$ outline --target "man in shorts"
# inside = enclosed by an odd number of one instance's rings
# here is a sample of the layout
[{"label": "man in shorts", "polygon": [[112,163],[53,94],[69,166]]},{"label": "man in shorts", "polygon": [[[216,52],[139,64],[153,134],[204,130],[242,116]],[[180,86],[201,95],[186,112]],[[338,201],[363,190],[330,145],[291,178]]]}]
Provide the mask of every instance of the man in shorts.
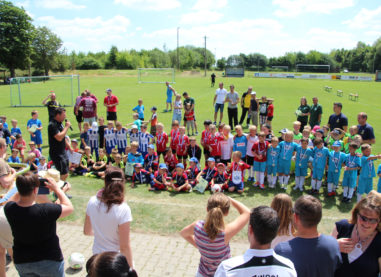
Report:
[{"label": "man in shorts", "polygon": [[78,122],[78,125],[80,133],[82,132],[82,126],[83,118],[82,109],[79,105],[82,99],[86,97],[86,93],[84,92],[82,92],[81,95],[77,96],[76,101],[74,108],[74,113],[76,117],[76,121]]},{"label": "man in shorts", "polygon": [[[167,91],[166,92],[167,96],[166,103],[166,110],[163,111],[165,112],[172,111],[172,98],[174,93],[176,96],[176,93],[174,89],[169,83],[170,82],[166,82]],[[168,106],[170,106],[170,110],[168,110]]]},{"label": "man in shorts", "polygon": [[219,123],[221,123],[223,118],[223,114],[225,99],[228,92],[227,91],[223,86],[223,82],[219,83],[219,87],[216,91],[215,96],[213,101],[213,105],[215,109],[214,118],[214,125],[216,125],[216,123],[218,111],[220,111],[220,119]]},{"label": "man in shorts", "polygon": [[114,121],[114,124],[116,124],[117,118],[117,111],[116,107],[119,103],[117,96],[116,96],[112,94],[112,90],[110,88],[106,90],[107,95],[104,99],[104,105],[107,109],[107,120],[110,121]]},{"label": "man in shorts", "polygon": [[81,107],[83,107],[83,116],[84,122],[88,122],[91,127],[92,125],[93,124],[91,123],[96,122],[97,110],[97,104],[95,99],[91,96],[91,92],[87,90],[86,95],[81,101],[79,105]]}]

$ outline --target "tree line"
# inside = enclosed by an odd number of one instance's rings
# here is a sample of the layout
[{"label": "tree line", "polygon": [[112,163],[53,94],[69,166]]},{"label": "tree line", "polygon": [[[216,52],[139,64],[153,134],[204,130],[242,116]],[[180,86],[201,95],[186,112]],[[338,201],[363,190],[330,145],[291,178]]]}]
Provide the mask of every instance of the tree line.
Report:
[{"label": "tree line", "polygon": [[381,37],[370,46],[360,41],[354,49],[334,49],[328,54],[313,50],[307,53],[299,52],[291,52],[279,57],[268,57],[259,53],[246,54],[242,53],[221,58],[216,61],[211,50],[187,45],[178,49],[168,50],[164,44],[163,49],[155,48],[151,50],[119,50],[115,45],[107,52],[68,52],[63,46],[63,41],[47,27],[37,27],[32,24],[32,20],[23,8],[16,7],[11,2],[0,0],[0,66],[9,70],[11,78],[15,76],[16,69],[29,70],[29,75],[43,75],[48,76],[50,71],[57,72],[63,72],[67,70],[106,69],[166,68],[171,67],[187,70],[204,68],[204,60],[206,55],[206,67],[210,69],[215,68],[222,70],[228,67],[244,67],[249,70],[273,70],[277,66],[288,66],[288,71],[294,71],[297,64],[329,64],[332,72],[339,72],[344,69],[356,72],[373,72],[381,67]]}]

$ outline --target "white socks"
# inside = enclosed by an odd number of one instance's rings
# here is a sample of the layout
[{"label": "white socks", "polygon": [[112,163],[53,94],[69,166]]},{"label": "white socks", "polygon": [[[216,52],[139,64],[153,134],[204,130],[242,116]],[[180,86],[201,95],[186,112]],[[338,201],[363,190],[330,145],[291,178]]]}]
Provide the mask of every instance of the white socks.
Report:
[{"label": "white socks", "polygon": [[316,188],[316,179],[312,179],[311,182],[311,187],[314,191]]},{"label": "white socks", "polygon": [[278,177],[279,183],[282,187],[284,183],[284,176],[280,176]]},{"label": "white socks", "polygon": [[319,190],[320,190],[322,182],[321,180],[317,180],[317,182],[316,189]]},{"label": "white socks", "polygon": [[295,179],[295,185],[294,190],[298,189],[298,187],[300,191],[303,191],[303,189],[305,178],[304,176],[296,176]]},{"label": "white socks", "polygon": [[[343,188],[343,197],[348,198],[348,193],[349,187],[345,186]],[[352,193],[353,195],[353,192]]]},{"label": "white socks", "polygon": [[277,179],[277,177],[275,174],[272,178],[272,186],[275,187]]},{"label": "white socks", "polygon": [[264,172],[260,172],[259,176],[260,176],[259,180],[257,181],[261,184],[264,184],[265,173]]},{"label": "white socks", "polygon": [[362,197],[362,195],[358,193],[357,194],[357,203],[361,201]]},{"label": "white socks", "polygon": [[333,183],[328,183],[328,193],[332,192],[333,188]]},{"label": "white socks", "polygon": [[347,198],[351,199],[353,197],[354,189],[355,188],[349,188],[348,197]]}]

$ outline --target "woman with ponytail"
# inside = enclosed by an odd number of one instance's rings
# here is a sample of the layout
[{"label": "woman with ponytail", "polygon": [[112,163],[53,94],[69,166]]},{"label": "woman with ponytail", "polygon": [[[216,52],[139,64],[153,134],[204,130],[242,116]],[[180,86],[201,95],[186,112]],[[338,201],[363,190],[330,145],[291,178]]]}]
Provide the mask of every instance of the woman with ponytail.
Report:
[{"label": "woman with ponytail", "polygon": [[130,266],[133,267],[133,261],[130,240],[130,222],[132,221],[132,217],[130,208],[124,200],[124,193],[125,177],[123,172],[120,168],[114,167],[108,167],[105,172],[105,186],[94,196],[88,202],[84,227],[84,234],[90,236],[94,235],[93,254],[97,254],[108,251],[119,252],[125,256]]},{"label": "woman with ponytail", "polygon": [[[243,204],[221,193],[215,193],[208,199],[206,219],[197,221],[184,228],[180,233],[183,238],[198,249],[201,255],[198,271],[196,276],[213,276],[218,266],[222,261],[231,257],[229,243],[232,238],[248,223],[250,215],[250,210]],[[235,220],[230,223],[225,225],[223,218],[229,214],[230,204],[238,211],[239,215]]]}]

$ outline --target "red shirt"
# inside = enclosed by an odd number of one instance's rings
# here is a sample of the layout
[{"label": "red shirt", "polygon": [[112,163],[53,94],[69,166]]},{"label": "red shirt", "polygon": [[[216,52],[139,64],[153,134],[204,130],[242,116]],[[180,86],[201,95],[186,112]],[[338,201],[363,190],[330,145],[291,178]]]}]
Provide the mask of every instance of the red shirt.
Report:
[{"label": "red shirt", "polygon": [[172,155],[170,159],[168,156],[165,156],[164,158],[164,162],[167,164],[168,168],[170,171],[174,169],[176,166],[178,162],[178,161],[175,155]]},{"label": "red shirt", "polygon": [[237,171],[241,171],[242,179],[242,183],[244,180],[244,170],[249,169],[251,166],[247,164],[242,161],[239,162],[243,164],[241,166],[239,163],[233,162],[231,163],[231,167],[229,171],[230,175],[229,178],[230,182],[232,180],[233,172]]},{"label": "red shirt", "polygon": [[267,150],[269,146],[269,142],[265,141],[264,143],[260,143],[258,140],[257,142],[255,142],[252,148],[253,153],[255,153],[258,155],[262,155],[262,159],[257,158],[259,157],[254,156],[254,160],[258,162],[266,162],[267,160]]},{"label": "red shirt", "polygon": [[188,136],[184,135],[183,136],[179,135],[178,135],[175,140],[176,150],[176,154],[179,155],[183,155],[181,156],[187,155],[187,147],[189,144],[189,140]]},{"label": "red shirt", "polygon": [[179,134],[179,129],[172,129],[170,133],[171,138],[170,147],[172,149],[176,149],[176,145],[175,143],[176,139]]},{"label": "red shirt", "polygon": [[186,111],[185,114],[185,119],[188,121],[193,121],[194,119],[194,111],[192,110],[188,111]]},{"label": "red shirt", "polygon": [[[109,96],[106,96],[104,99],[104,104],[109,105],[115,104],[119,103],[118,100],[117,96],[113,95]],[[112,106],[114,107],[107,107],[107,112],[115,112],[117,111],[116,106]]]},{"label": "red shirt", "polygon": [[168,141],[168,135],[164,132],[162,133],[156,133],[156,139],[157,137],[156,143],[157,151],[160,152],[164,152],[166,149]]},{"label": "red shirt", "polygon": [[273,117],[274,108],[273,104],[270,104],[267,109],[268,109],[268,113],[267,116],[269,117]]},{"label": "red shirt", "polygon": [[23,140],[20,142],[19,143],[16,139],[13,145],[13,148],[18,149],[20,152],[21,150],[26,148],[26,145],[25,140]]},{"label": "red shirt", "polygon": [[213,134],[215,135],[212,134],[209,136],[207,145],[211,146],[212,150],[210,154],[212,157],[217,156],[221,156],[221,141],[224,140],[223,136],[217,133]]},{"label": "red shirt", "polygon": [[202,133],[201,140],[204,145],[207,145],[208,144],[208,140],[210,135],[210,131],[206,130],[205,129]]},{"label": "red shirt", "polygon": [[88,118],[95,117],[96,115],[96,107],[97,105],[95,100],[91,97],[85,97],[84,99],[83,97],[79,105],[83,107],[83,116],[84,118]]}]

